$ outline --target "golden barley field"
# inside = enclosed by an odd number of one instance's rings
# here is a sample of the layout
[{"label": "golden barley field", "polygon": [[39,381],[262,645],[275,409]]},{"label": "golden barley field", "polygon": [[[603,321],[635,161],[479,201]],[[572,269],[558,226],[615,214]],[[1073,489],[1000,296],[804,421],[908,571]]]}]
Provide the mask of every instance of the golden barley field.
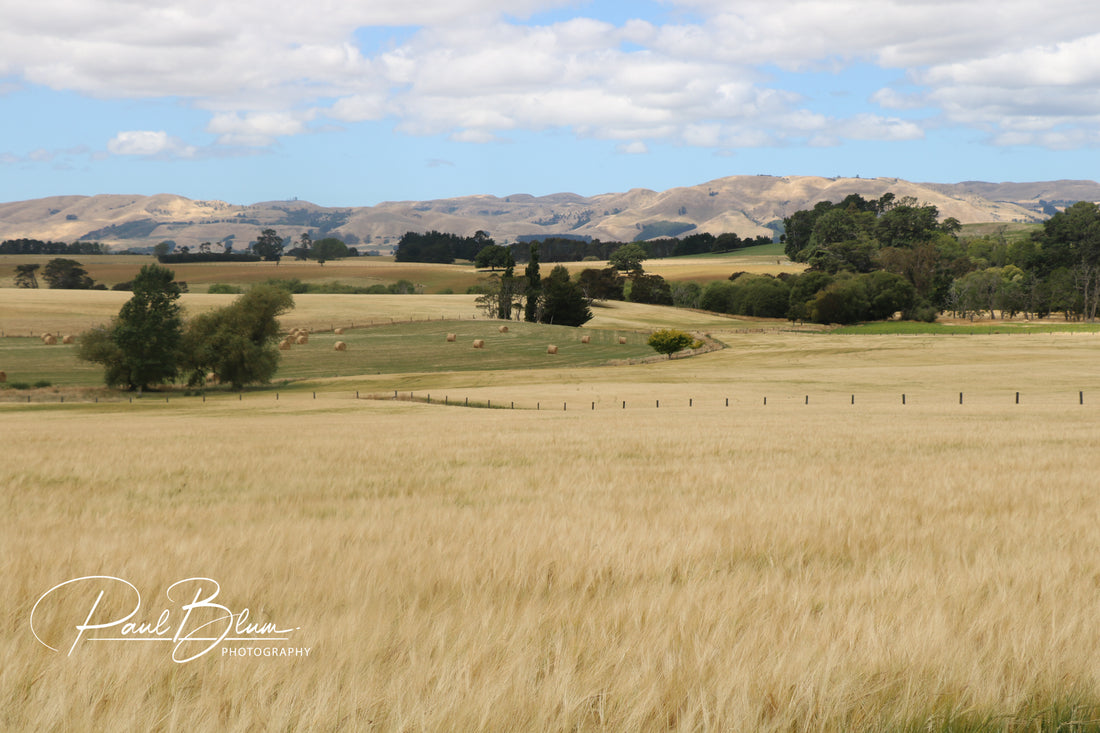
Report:
[{"label": "golden barley field", "polygon": [[[299,389],[89,404],[0,404],[0,556],[6,593],[0,612],[0,729],[43,731],[156,730],[608,731],[1079,730],[1100,726],[1100,467],[1095,454],[1100,435],[1100,336],[1093,334],[962,336],[847,336],[746,329],[728,321],[709,325],[728,348],[687,359],[608,367],[344,377]],[[217,605],[284,632],[280,642],[228,641],[183,664],[172,661],[185,603],[200,595],[166,595],[171,585],[194,577],[218,581]],[[117,624],[134,606],[123,580],[138,589],[146,642]],[[249,649],[303,649],[302,656],[253,656]],[[474,402],[516,409],[454,407],[462,395]],[[657,316],[620,312],[640,323]]]}]

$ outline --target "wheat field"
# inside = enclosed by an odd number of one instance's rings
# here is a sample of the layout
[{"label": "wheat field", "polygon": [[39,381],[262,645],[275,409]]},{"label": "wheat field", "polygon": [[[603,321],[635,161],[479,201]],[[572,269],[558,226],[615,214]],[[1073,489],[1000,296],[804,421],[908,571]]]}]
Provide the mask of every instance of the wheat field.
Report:
[{"label": "wheat field", "polygon": [[[869,337],[717,332],[730,348],[685,360],[610,368],[363,377],[321,383],[318,390],[100,404],[1,404],[0,555],[7,599],[0,609],[0,729],[54,731],[139,730],[548,730],[950,730],[1095,728],[1100,711],[1100,503],[1096,493],[1100,397],[1096,336]],[[287,644],[310,652],[295,659],[229,656],[223,647],[180,665],[163,644],[86,642],[65,653],[90,606],[85,597],[29,623],[37,600],[64,580],[99,575],[125,579],[141,589],[143,620],[156,622],[171,583],[196,576],[216,579],[225,606],[293,631]],[[355,390],[417,389],[517,403],[517,409],[474,409],[389,399],[355,399]]]}]

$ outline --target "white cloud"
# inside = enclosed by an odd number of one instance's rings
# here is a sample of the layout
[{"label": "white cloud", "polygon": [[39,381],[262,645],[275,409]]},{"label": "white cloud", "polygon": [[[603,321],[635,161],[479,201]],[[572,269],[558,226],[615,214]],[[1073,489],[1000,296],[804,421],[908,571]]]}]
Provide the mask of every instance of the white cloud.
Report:
[{"label": "white cloud", "polygon": [[110,153],[116,155],[154,157],[177,157],[190,158],[196,155],[198,149],[187,145],[180,139],[170,136],[165,131],[150,131],[138,130],[120,132],[107,143],[107,148]]},{"label": "white cloud", "polygon": [[626,144],[621,144],[617,147],[618,153],[633,155],[645,154],[649,152],[648,146],[643,141],[636,141]]},{"label": "white cloud", "polygon": [[287,112],[256,112],[242,115],[235,113],[219,113],[214,116],[207,127],[207,131],[218,136],[219,143],[226,145],[250,147],[261,147],[272,144],[279,137],[301,134],[307,131],[306,120],[314,115],[311,113],[303,115]]},{"label": "white cloud", "polygon": [[[337,0],[194,0],[136,4],[129,0],[43,0],[6,7],[0,33],[0,73],[10,79],[0,93],[26,82],[107,98],[181,98],[211,114],[207,130],[226,146],[263,147],[282,137],[302,134],[324,118],[348,123],[389,118],[406,134],[447,134],[453,139],[485,143],[516,129],[568,128],[583,136],[645,144],[658,139],[721,149],[809,140],[828,145],[847,139],[910,140],[922,136],[921,124],[862,109],[824,115],[800,95],[766,79],[765,67],[841,71],[854,62],[894,69],[908,77],[903,87],[884,86],[867,101],[881,110],[927,109],[942,122],[984,130],[992,142],[1025,139],[1048,146],[1095,145],[1095,119],[1100,116],[1100,65],[1100,7],[1090,0],[1049,0],[1039,12],[1031,0],[876,0],[667,0],[666,4],[700,21],[665,23],[641,16],[618,25],[585,17],[537,27],[510,20],[550,8],[571,7],[595,15],[599,2],[578,5],[570,0],[375,0],[366,4]],[[118,155],[194,155],[196,150],[163,132],[131,131],[112,139],[109,150]],[[409,25],[418,30],[382,53],[356,45],[357,28]]]}]

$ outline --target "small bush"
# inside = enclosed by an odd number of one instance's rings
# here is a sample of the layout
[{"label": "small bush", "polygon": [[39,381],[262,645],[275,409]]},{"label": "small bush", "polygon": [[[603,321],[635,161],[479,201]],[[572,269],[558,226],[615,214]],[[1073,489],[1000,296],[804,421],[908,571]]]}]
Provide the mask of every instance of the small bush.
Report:
[{"label": "small bush", "polygon": [[10,382],[10,388],[18,390],[27,390],[31,388],[31,384],[24,382]]},{"label": "small bush", "polygon": [[232,285],[225,283],[212,283],[208,289],[208,293],[213,294],[239,294],[243,293],[243,289],[241,287]]},{"label": "small bush", "polygon": [[47,388],[52,386],[51,382],[47,380],[40,380],[35,382],[33,386],[36,388]]}]

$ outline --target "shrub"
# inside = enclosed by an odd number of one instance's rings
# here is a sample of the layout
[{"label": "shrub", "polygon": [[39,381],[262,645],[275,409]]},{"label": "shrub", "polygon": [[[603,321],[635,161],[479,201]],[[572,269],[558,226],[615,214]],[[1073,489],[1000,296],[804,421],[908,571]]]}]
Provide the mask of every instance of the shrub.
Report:
[{"label": "shrub", "polygon": [[208,293],[213,294],[240,294],[244,291],[241,287],[228,284],[229,283],[212,283],[208,289]]}]

